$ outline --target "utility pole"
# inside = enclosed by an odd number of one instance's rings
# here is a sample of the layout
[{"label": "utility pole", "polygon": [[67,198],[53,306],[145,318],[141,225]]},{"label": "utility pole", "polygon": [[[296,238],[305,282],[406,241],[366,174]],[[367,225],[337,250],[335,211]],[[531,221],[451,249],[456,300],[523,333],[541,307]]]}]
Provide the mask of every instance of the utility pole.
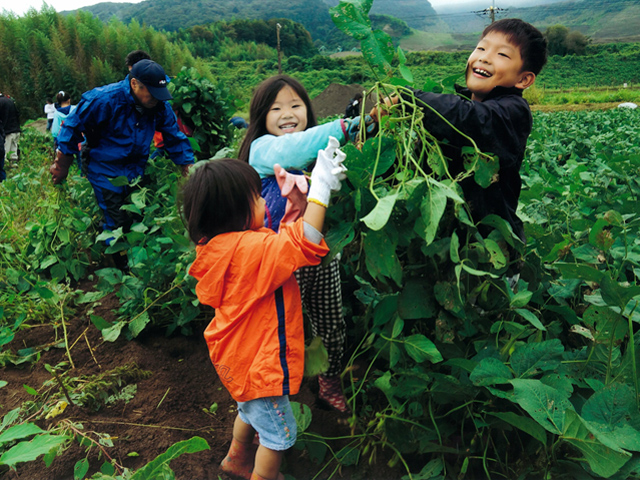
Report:
[{"label": "utility pole", "polygon": [[495,0],[493,0],[493,5],[483,10],[474,12],[478,15],[483,16],[489,15],[491,24],[492,23],[494,23],[496,19],[496,13],[499,12],[505,11],[505,9],[495,7]]},{"label": "utility pole", "polygon": [[280,44],[280,32],[281,26],[278,22],[276,25],[277,29],[277,43],[278,63],[278,74],[282,74],[281,62],[282,54]]}]

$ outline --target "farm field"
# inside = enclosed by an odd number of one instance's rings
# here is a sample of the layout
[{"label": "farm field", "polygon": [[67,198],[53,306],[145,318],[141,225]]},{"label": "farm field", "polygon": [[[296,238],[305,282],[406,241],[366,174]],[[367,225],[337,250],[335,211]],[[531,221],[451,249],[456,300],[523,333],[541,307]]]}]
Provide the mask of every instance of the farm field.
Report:
[{"label": "farm field", "polygon": [[[403,95],[368,137],[345,145],[347,176],[327,213],[325,238],[331,249],[325,262],[339,254],[348,344],[341,378],[351,411],[341,415],[316,403],[317,379],[305,378],[301,392],[292,398],[299,434],[296,446],[286,453],[282,469],[288,480],[325,479],[409,480],[544,479],[580,480],[640,478],[640,217],[640,109],[616,108],[621,101],[639,103],[637,80],[638,45],[610,44],[587,56],[552,57],[539,83],[524,94],[533,106],[534,124],[521,169],[522,185],[518,214],[525,224],[525,243],[505,220],[492,214],[477,222],[460,186],[463,180],[486,189],[500,177],[498,160],[470,141],[464,151],[463,172],[451,174],[447,144],[437,142],[422,122],[423,110]],[[162,156],[148,161],[145,174],[149,181],[138,185],[124,209],[136,216],[131,231],[103,232],[92,188],[74,165],[69,180],[54,188],[47,172],[55,151],[41,119],[24,125],[18,162],[6,165],[8,178],[0,186],[0,479],[83,480],[199,479],[230,480],[217,467],[228,449],[236,406],[219,381],[207,356],[202,334],[214,312],[198,303],[188,270],[196,255],[176,206],[183,180],[176,166]],[[172,73],[173,108],[193,121],[197,159],[235,155],[244,130],[231,129],[226,119],[244,110],[255,84],[278,71],[272,47],[250,43],[172,43],[164,33],[114,21],[106,25],[84,14],[66,20],[47,10],[23,19],[3,19],[17,34],[3,36],[16,46],[0,63],[13,66],[22,54],[31,66],[11,79],[30,118],[38,117],[41,96],[60,72],[77,71],[76,97],[89,85],[122,78],[118,60],[129,45],[145,45]],[[403,53],[385,31],[373,31],[367,20],[369,2],[342,3],[330,9],[337,27],[360,41],[362,57],[290,56],[284,60],[285,71],[299,78],[314,98],[332,86],[363,85],[374,98],[398,94],[407,84],[438,92],[451,92],[467,54],[437,52]],[[112,256],[127,253],[130,272],[116,269]],[[310,337],[306,365],[318,364],[318,353]],[[193,56],[214,46],[218,58]],[[348,99],[333,98],[338,116]],[[49,54],[63,44],[66,56]]]},{"label": "farm field", "polygon": [[[47,169],[52,154],[50,138],[27,126],[22,141],[22,159],[16,167],[9,166],[9,180],[0,186],[0,270],[1,358],[0,404],[5,412],[3,428],[26,422],[51,432],[50,442],[60,438],[58,454],[30,460],[0,474],[0,478],[73,478],[74,466],[87,467],[87,476],[94,475],[104,462],[136,471],[177,443],[199,436],[211,448],[182,455],[169,464],[177,478],[218,478],[217,466],[227,449],[234,404],[216,379],[200,334],[212,313],[194,306],[193,284],[184,274],[193,255],[174,208],[175,187],[180,179],[169,164],[152,164],[150,173],[168,179],[163,186],[140,202],[149,234],[144,242],[133,247],[138,256],[130,277],[104,266],[94,201],[87,182],[76,174],[62,190],[50,186]],[[638,183],[640,119],[638,110],[615,109],[595,111],[537,113],[523,169],[524,186],[520,213],[526,222],[528,241],[522,257],[539,271],[522,274],[529,280],[510,305],[493,311],[506,331],[449,332],[457,320],[446,317],[434,324],[404,313],[388,326],[378,309],[396,296],[381,293],[373,324],[363,308],[367,293],[354,277],[359,258],[345,247],[343,277],[350,330],[349,347],[353,355],[344,383],[354,402],[356,420],[317,408],[311,378],[294,400],[310,407],[311,421],[297,449],[287,454],[284,472],[295,479],[335,477],[337,469],[348,478],[386,479],[418,473],[426,463],[442,473],[459,475],[464,458],[470,479],[482,472],[482,458],[462,445],[473,440],[441,431],[441,454],[419,453],[414,426],[400,435],[389,422],[380,431],[366,427],[366,420],[387,401],[396,414],[379,409],[388,418],[403,414],[396,399],[414,394],[396,392],[415,353],[401,342],[396,361],[389,359],[387,338],[406,338],[395,332],[402,317],[442,351],[446,364],[414,364],[437,377],[466,364],[479,407],[469,418],[483,418],[488,436],[492,430],[489,413],[522,443],[537,443],[544,453],[544,427],[517,430],[513,415],[527,413],[541,423],[553,418],[554,412],[508,408],[509,400],[488,395],[492,383],[477,380],[480,371],[461,361],[465,355],[449,350],[467,335],[477,341],[491,340],[516,351],[538,341],[551,357],[536,368],[547,371],[551,364],[564,385],[585,401],[592,392],[615,392],[618,400],[632,398],[638,378],[630,373],[637,313],[617,311],[610,297],[634,300],[639,272]],[[638,466],[637,454],[623,454],[613,463],[593,459],[578,470],[599,479],[604,471],[626,479]],[[554,459],[549,457],[546,469],[551,472],[564,463],[561,458],[589,453],[560,430]],[[609,273],[617,286],[598,287],[598,272]],[[424,377],[428,398],[443,387]],[[164,278],[164,286],[147,281],[149,268]],[[51,413],[67,396],[74,402],[56,416]],[[630,421],[621,426],[631,437],[639,435]],[[401,297],[418,294],[415,286],[403,288]],[[431,406],[453,424],[438,404]],[[529,478],[540,478],[532,463]],[[483,365],[476,356],[464,361]],[[584,362],[582,368],[570,367],[575,361]],[[362,340],[374,341],[363,350]],[[556,401],[574,400],[567,394]],[[514,460],[507,468],[520,469]],[[154,296],[150,289],[165,289]],[[477,329],[487,320],[477,319]],[[515,309],[521,316],[508,316]]]}]

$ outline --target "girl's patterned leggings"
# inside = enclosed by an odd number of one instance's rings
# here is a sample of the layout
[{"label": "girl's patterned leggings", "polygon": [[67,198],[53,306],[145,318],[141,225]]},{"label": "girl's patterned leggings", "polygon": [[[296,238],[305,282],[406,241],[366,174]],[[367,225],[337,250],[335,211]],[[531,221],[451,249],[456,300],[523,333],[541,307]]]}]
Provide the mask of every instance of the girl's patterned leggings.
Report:
[{"label": "girl's patterned leggings", "polygon": [[329,369],[324,375],[330,377],[339,375],[342,371],[342,360],[346,338],[346,326],[343,315],[342,304],[342,297],[338,256],[326,266],[319,265],[303,267],[295,272],[301,293],[302,303],[311,325],[313,337],[320,336],[328,353]]}]

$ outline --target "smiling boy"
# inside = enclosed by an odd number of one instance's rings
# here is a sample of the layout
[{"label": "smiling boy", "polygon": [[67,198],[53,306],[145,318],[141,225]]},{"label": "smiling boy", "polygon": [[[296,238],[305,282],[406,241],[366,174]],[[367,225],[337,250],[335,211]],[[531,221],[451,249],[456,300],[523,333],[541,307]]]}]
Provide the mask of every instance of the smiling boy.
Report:
[{"label": "smiling boy", "polygon": [[547,47],[545,38],[535,27],[519,19],[503,19],[490,25],[483,31],[480,41],[468,59],[465,76],[467,89],[456,86],[457,94],[438,94],[414,90],[402,95],[409,100],[415,99],[417,104],[423,106],[424,124],[428,131],[441,141],[444,155],[450,159],[449,170],[453,176],[464,171],[461,148],[470,145],[469,141],[457,132],[426,105],[434,109],[456,128],[474,140],[481,151],[498,156],[500,167],[498,179],[487,188],[482,188],[471,177],[462,181],[461,186],[475,222],[490,214],[495,214],[507,220],[515,233],[521,240],[525,240],[523,224],[516,214],[521,187],[520,168],[524,155],[527,139],[532,129],[532,115],[528,104],[522,96],[524,90],[532,85],[547,60]]}]

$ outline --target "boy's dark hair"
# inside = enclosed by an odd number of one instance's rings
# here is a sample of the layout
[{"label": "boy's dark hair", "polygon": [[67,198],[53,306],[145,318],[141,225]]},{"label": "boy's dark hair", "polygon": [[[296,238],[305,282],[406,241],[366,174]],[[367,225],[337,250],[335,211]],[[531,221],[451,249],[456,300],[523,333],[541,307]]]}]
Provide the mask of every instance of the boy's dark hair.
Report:
[{"label": "boy's dark hair", "polygon": [[519,47],[521,56],[523,60],[523,71],[531,71],[537,76],[547,62],[547,42],[542,33],[532,25],[520,19],[512,18],[499,20],[486,27],[482,34],[482,38],[492,32],[502,33],[508,38],[510,42]]},{"label": "boy's dark hair", "polygon": [[140,50],[135,50],[126,55],[125,61],[125,66],[129,68],[133,66],[133,65],[141,60],[146,59],[151,60],[150,55],[146,51]]},{"label": "boy's dark hair", "polygon": [[193,169],[182,189],[180,207],[191,240],[196,244],[208,241],[216,235],[228,232],[247,230],[251,225],[255,199],[261,195],[261,181],[257,172],[247,163],[235,159],[225,158],[200,163]]},{"label": "boy's dark hair", "polygon": [[266,117],[278,94],[285,86],[291,87],[299,96],[306,106],[307,112],[307,129],[317,125],[316,119],[309,96],[302,84],[295,79],[286,75],[278,75],[269,78],[262,82],[256,89],[251,100],[250,111],[249,127],[239,150],[238,159],[248,163],[249,159],[249,154],[251,143],[258,138],[268,133],[266,126]]}]

